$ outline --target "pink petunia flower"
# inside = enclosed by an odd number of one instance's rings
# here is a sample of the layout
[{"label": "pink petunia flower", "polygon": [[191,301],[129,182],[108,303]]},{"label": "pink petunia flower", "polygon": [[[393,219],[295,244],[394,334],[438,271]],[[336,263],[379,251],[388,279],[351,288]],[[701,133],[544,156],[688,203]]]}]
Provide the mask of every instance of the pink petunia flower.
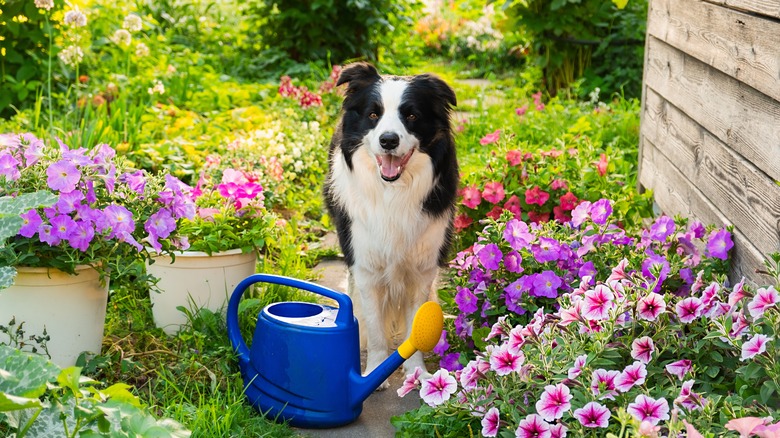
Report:
[{"label": "pink petunia flower", "polygon": [[776,305],[780,300],[780,293],[772,286],[765,288],[761,288],[757,290],[755,295],[748,305],[748,310],[752,318],[755,319],[762,317],[765,311],[769,308]]},{"label": "pink petunia flower", "polygon": [[75,190],[78,183],[81,179],[81,173],[76,166],[76,165],[69,161],[65,160],[61,160],[49,166],[46,170],[48,187],[52,189],[63,193],[67,193]]},{"label": "pink petunia flower", "polygon": [[629,404],[627,408],[627,412],[640,422],[648,421],[653,425],[657,425],[661,421],[669,419],[669,406],[667,400],[664,398],[654,399],[643,394],[639,394],[636,398],[634,402]]},{"label": "pink petunia flower", "polygon": [[574,416],[583,426],[591,428],[607,428],[609,424],[609,420],[611,413],[608,408],[597,402],[590,402],[581,408],[574,411]]},{"label": "pink petunia flower", "polygon": [[596,165],[597,171],[600,177],[601,176],[605,176],[607,171],[608,164],[608,160],[606,154],[601,154],[600,156],[600,160]]},{"label": "pink petunia flower", "polygon": [[728,305],[733,308],[741,299],[745,297],[744,286],[745,281],[745,277],[741,277],[743,278],[733,287],[732,291],[729,295],[728,300]]},{"label": "pink petunia flower", "polygon": [[542,418],[542,417],[536,414],[531,414],[519,422],[515,435],[518,438],[551,438],[550,426]]},{"label": "pink petunia flower", "polygon": [[549,385],[545,386],[544,391],[535,405],[537,413],[546,421],[551,422],[563,417],[561,416],[571,408],[570,402],[573,397],[570,392],[570,389],[565,385],[560,383],[555,385]]},{"label": "pink petunia flower", "polygon": [[456,231],[459,231],[469,227],[473,223],[473,219],[468,216],[464,214],[459,214],[457,217],[456,215],[453,225]]},{"label": "pink petunia flower", "polygon": [[685,375],[692,369],[692,364],[691,360],[686,359],[680,360],[669,364],[665,366],[666,371],[672,375],[677,376],[681,380],[683,380]]},{"label": "pink petunia flower", "polygon": [[633,386],[637,386],[644,383],[647,375],[645,364],[639,361],[635,361],[634,363],[626,367],[615,380],[615,386],[618,391],[623,392],[628,392]]},{"label": "pink petunia flower", "polygon": [[744,418],[733,419],[725,424],[726,429],[738,432],[740,434],[740,438],[745,438],[749,437],[758,426],[762,426],[764,422],[763,418],[755,417],[742,417]]},{"label": "pink petunia flower", "polygon": [[481,139],[480,138],[480,143],[482,146],[494,143],[499,140],[500,135],[501,131],[500,129],[486,135]]},{"label": "pink petunia flower", "polygon": [[477,187],[472,185],[467,187],[463,188],[462,193],[463,199],[462,203],[467,207],[473,209],[477,207],[481,202],[481,193]]},{"label": "pink petunia flower", "polygon": [[682,421],[686,428],[686,434],[687,438],[705,438],[694,426],[690,424],[684,419]]},{"label": "pink petunia flower", "polygon": [[482,428],[481,432],[483,436],[488,437],[495,437],[498,432],[500,424],[500,417],[498,409],[492,406],[486,413],[481,421]]},{"label": "pink petunia flower", "polygon": [[528,205],[535,204],[542,206],[549,200],[550,194],[544,191],[537,185],[530,189],[526,190],[525,194],[526,202]]},{"label": "pink petunia flower", "polygon": [[637,303],[637,315],[639,319],[650,321],[655,321],[661,313],[666,312],[666,304],[663,297],[659,294],[652,292],[648,295],[640,299]]},{"label": "pink petunia flower", "polygon": [[587,359],[587,355],[583,354],[575,358],[574,366],[568,370],[567,377],[571,380],[575,379],[582,373],[582,369],[585,364]]},{"label": "pink petunia flower", "polygon": [[496,204],[501,201],[505,198],[505,193],[504,188],[502,182],[489,182],[485,184],[485,187],[482,193],[482,198],[491,203]]},{"label": "pink petunia flower", "polygon": [[607,398],[612,400],[617,393],[615,383],[615,379],[619,376],[620,372],[616,370],[595,369],[593,373],[591,384],[591,389],[594,395],[600,395],[599,399]]},{"label": "pink petunia flower", "polygon": [[517,326],[510,331],[509,338],[507,342],[508,351],[513,354],[518,355],[521,353],[521,349],[525,342],[525,338],[522,332],[522,326]]},{"label": "pink petunia flower", "polygon": [[508,315],[504,315],[499,317],[496,323],[494,323],[489,334],[485,339],[485,341],[489,340],[495,337],[499,336],[502,338],[506,336],[505,330],[503,326],[506,319]]},{"label": "pink petunia flower", "polygon": [[628,278],[628,274],[626,273],[626,269],[628,266],[628,260],[625,258],[618,263],[618,265],[613,268],[610,275],[607,280],[607,284],[613,281],[618,281],[623,280]]},{"label": "pink petunia flower", "polygon": [[707,404],[707,400],[698,393],[693,392],[692,388],[695,380],[691,379],[684,382],[683,383],[678,397],[674,400],[674,404],[679,405],[690,411],[700,409]]},{"label": "pink petunia flower", "polygon": [[559,324],[565,326],[578,321],[583,321],[582,312],[584,302],[582,299],[578,299],[572,303],[572,307],[566,308],[561,307],[559,310],[559,315],[560,319]]},{"label": "pink petunia flower", "polygon": [[740,359],[742,361],[753,358],[753,357],[766,351],[766,344],[774,339],[763,334],[756,334],[742,345],[742,353]]},{"label": "pink petunia flower", "polygon": [[454,377],[446,370],[440,369],[430,378],[422,381],[420,392],[420,396],[429,406],[433,407],[441,404],[448,400],[453,393],[457,390],[457,383]]},{"label": "pink petunia flower", "polygon": [[550,427],[551,438],[564,438],[567,436],[568,428],[564,425],[559,423],[551,426]]},{"label": "pink petunia flower", "polygon": [[645,364],[649,363],[652,357],[652,353],[655,351],[653,339],[648,336],[644,336],[644,337],[636,339],[632,342],[631,357]]},{"label": "pink petunia flower", "polygon": [[591,201],[583,201],[574,208],[572,212],[572,225],[575,227],[579,227],[584,221],[590,217],[590,213]]},{"label": "pink petunia flower", "polygon": [[490,356],[490,367],[497,375],[501,376],[510,374],[512,372],[519,372],[525,360],[524,354],[520,351],[515,354],[509,351],[509,347],[504,343],[502,346],[495,350],[493,352]]},{"label": "pink petunia flower", "polygon": [[423,371],[420,367],[416,367],[413,373],[407,375],[402,385],[402,387],[397,390],[398,397],[403,397],[413,390],[419,388],[421,383],[420,381],[420,377]]},{"label": "pink petunia flower", "polygon": [[675,307],[677,315],[682,323],[690,323],[701,315],[703,311],[703,304],[699,298],[695,297],[689,297],[677,303],[676,307]]},{"label": "pink petunia flower", "polygon": [[614,300],[614,293],[605,285],[601,284],[592,289],[584,293],[584,302],[582,315],[586,318],[593,320],[602,320],[607,319],[609,315],[609,311],[615,307]]},{"label": "pink petunia flower", "polygon": [[477,387],[477,381],[484,376],[480,373],[477,362],[476,360],[472,360],[462,369],[459,376],[459,380],[464,390],[469,390],[473,389]]}]

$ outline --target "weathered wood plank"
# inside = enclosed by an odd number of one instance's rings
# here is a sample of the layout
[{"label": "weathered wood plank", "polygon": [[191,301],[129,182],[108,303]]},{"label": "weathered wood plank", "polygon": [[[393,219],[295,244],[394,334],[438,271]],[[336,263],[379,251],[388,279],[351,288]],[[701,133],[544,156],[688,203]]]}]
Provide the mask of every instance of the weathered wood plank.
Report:
[{"label": "weathered wood plank", "polygon": [[697,0],[653,0],[650,5],[648,15],[648,33],[740,81],[779,101],[780,101],[780,58],[777,51],[780,46],[780,22],[766,19]]},{"label": "weathered wood plank", "polygon": [[780,19],[780,3],[775,0],[707,0],[709,2],[726,6],[739,10]]},{"label": "weathered wood plank", "polygon": [[[721,212],[695,187],[686,178],[663,153],[658,150],[645,136],[642,140],[644,152],[644,171],[640,176],[640,182],[645,188],[653,189],[656,201],[665,214],[674,215],[678,214],[690,218],[696,218],[706,224],[713,224],[718,226],[731,225],[727,217]],[[732,236],[735,244],[732,254],[732,267],[729,278],[734,282],[738,281],[742,276],[763,285],[767,280],[754,271],[763,267],[764,256],[739,229],[735,228]]]},{"label": "weathered wood plank", "polygon": [[645,66],[646,72],[646,85],[696,121],[713,135],[756,166],[773,180],[780,181],[780,109],[780,103],[695,59],[649,35],[647,44],[648,60]]},{"label": "weathered wood plank", "polygon": [[730,149],[678,109],[671,105],[653,91],[649,89],[645,109],[648,122],[642,128],[642,135],[670,160],[686,179],[714,204],[765,255],[780,250],[780,187],[766,177],[763,173]]}]

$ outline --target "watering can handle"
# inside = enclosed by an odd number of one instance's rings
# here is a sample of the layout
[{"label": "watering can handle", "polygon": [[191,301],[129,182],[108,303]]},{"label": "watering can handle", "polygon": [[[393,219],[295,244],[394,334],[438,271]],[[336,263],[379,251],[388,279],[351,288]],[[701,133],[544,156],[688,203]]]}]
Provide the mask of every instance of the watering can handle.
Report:
[{"label": "watering can handle", "polygon": [[337,327],[345,327],[353,323],[353,314],[352,301],[347,295],[310,282],[283,276],[268,274],[254,274],[241,281],[236,287],[229,300],[227,312],[227,328],[229,339],[241,362],[249,362],[249,350],[241,335],[238,323],[238,306],[243,293],[254,283],[262,282],[293,287],[304,290],[333,299],[338,303],[339,309],[335,322]]}]

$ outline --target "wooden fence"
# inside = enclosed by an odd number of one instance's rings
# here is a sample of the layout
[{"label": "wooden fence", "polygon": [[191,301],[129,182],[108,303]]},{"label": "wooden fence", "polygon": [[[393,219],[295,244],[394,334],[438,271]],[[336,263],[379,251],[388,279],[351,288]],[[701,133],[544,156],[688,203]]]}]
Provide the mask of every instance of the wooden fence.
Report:
[{"label": "wooden fence", "polygon": [[734,265],[731,278],[738,280],[742,275],[766,285],[767,279],[754,271],[762,266],[766,255],[780,250],[780,0],[650,0],[643,83],[639,170],[639,186],[654,190],[655,199],[662,211],[670,215],[680,214],[718,225],[733,224],[735,229]]}]

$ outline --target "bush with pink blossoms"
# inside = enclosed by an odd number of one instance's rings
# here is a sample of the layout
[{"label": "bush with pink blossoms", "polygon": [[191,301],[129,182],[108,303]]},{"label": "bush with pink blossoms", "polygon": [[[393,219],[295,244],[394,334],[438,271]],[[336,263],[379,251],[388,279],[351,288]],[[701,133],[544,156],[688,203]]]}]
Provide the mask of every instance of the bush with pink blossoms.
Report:
[{"label": "bush with pink blossoms", "polygon": [[[706,228],[699,223],[662,216],[650,227],[635,236],[610,224],[607,203],[579,206],[571,222],[528,227],[505,214],[499,221],[489,223],[472,249],[458,256],[454,263],[453,276],[457,317],[453,334],[444,337],[437,349],[444,357],[439,377],[446,371],[458,382],[447,398],[430,399],[421,392],[424,406],[393,420],[403,437],[440,432],[441,436],[468,436],[482,430],[482,436],[649,436],[697,436],[695,430],[708,437],[726,435],[744,417],[763,417],[755,436],[777,427],[780,398],[780,293],[780,254],[772,255],[764,271],[771,285],[755,285],[743,280],[731,285],[725,275],[731,241],[729,230]],[[425,378],[417,377],[417,382],[425,386]],[[410,381],[407,392],[417,385]]]},{"label": "bush with pink blossoms", "polygon": [[46,143],[30,134],[0,136],[0,200],[11,202],[25,194],[39,192],[50,194],[51,201],[36,208],[27,208],[19,214],[1,215],[3,219],[17,224],[16,231],[0,242],[0,267],[10,268],[21,266],[56,268],[72,274],[77,265],[91,265],[103,274],[120,273],[129,269],[133,261],[148,257],[145,247],[164,252],[175,249],[187,249],[187,241],[179,239],[177,229],[182,220],[195,216],[195,205],[189,196],[190,187],[170,175],[150,175],[143,171],[136,171],[107,144],[100,144],[91,149],[71,148],[60,141]]}]

